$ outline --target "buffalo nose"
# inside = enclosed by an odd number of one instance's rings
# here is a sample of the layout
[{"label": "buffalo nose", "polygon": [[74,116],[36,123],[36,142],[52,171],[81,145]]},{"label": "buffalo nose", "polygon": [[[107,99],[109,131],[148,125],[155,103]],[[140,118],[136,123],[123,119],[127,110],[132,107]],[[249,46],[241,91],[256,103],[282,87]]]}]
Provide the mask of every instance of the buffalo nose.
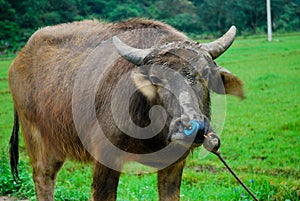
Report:
[{"label": "buffalo nose", "polygon": [[200,125],[197,121],[193,120],[189,122],[189,127],[185,127],[183,131],[186,136],[189,136],[197,134],[198,130],[200,129]]},{"label": "buffalo nose", "polygon": [[183,130],[184,135],[188,137],[194,137],[194,143],[203,143],[205,138],[204,135],[207,134],[210,129],[209,123],[204,119],[205,120],[201,121],[193,120],[189,122],[190,127],[185,127]]}]

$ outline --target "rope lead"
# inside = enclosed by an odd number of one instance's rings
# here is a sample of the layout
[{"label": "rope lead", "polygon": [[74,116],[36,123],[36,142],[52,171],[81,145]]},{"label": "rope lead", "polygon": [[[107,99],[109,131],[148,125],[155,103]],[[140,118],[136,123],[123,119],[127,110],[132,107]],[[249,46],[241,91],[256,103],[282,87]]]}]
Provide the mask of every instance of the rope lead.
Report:
[{"label": "rope lead", "polygon": [[222,157],[220,154],[219,148],[220,146],[220,141],[219,137],[215,134],[214,133],[210,133],[206,135],[204,135],[205,139],[203,144],[206,149],[210,152],[218,156],[218,157],[225,166],[229,171],[235,178],[243,187],[251,196],[255,201],[259,201],[258,199],[251,191],[241,180],[230,167]]}]

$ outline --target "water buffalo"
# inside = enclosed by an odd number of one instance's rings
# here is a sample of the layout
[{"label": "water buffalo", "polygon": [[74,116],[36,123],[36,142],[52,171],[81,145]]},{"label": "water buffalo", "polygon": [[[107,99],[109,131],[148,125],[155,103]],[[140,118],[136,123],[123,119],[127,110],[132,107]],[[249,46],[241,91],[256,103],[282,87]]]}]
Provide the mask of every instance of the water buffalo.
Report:
[{"label": "water buffalo", "polygon": [[142,19],[133,19],[116,23],[103,23],[96,21],[86,21],[63,24],[43,28],[35,32],[9,68],[9,84],[15,108],[15,121],[10,143],[11,168],[14,177],[18,177],[18,132],[20,124],[33,169],[33,179],[38,200],[53,200],[55,182],[57,173],[67,158],[80,161],[93,163],[92,200],[116,200],[116,192],[123,164],[128,161],[134,161],[157,168],[159,199],[164,201],[169,200],[179,200],[181,179],[186,157],[192,149],[203,144],[204,136],[214,132],[210,122],[210,91],[222,94],[229,94],[243,98],[242,82],[227,70],[214,62],[233,42],[236,30],[233,25],[225,35],[213,42],[201,44],[189,40],[184,34],[161,22]]}]

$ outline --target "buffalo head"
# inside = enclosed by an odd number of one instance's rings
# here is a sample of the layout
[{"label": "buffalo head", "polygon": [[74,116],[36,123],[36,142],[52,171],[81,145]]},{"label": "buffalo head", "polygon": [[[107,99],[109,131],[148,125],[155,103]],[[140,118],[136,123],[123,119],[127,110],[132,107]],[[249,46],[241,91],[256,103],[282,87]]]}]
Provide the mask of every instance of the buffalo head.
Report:
[{"label": "buffalo head", "polygon": [[147,49],[140,49],[134,48],[124,43],[116,35],[113,39],[113,42],[120,55],[138,67],[132,72],[131,77],[138,89],[150,100],[156,99],[166,109],[168,116],[169,133],[166,139],[170,142],[179,142],[180,144],[198,146],[202,144],[204,140],[204,135],[213,132],[210,122],[210,100],[209,91],[211,90],[220,94],[228,94],[244,98],[243,91],[242,82],[225,68],[218,66],[214,60],[227,50],[234,40],[236,31],[236,27],[232,26],[227,33],[217,40],[211,43],[201,44],[190,41],[178,41],[164,44],[164,45]]}]

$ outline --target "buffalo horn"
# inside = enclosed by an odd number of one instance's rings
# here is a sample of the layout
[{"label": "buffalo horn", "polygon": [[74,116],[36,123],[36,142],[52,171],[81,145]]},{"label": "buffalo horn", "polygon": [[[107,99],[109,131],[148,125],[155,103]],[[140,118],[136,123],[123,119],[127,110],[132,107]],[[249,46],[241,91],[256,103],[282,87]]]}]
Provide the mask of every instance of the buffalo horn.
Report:
[{"label": "buffalo horn", "polygon": [[228,49],[233,42],[235,38],[236,31],[236,27],[235,26],[231,26],[231,27],[223,36],[216,40],[212,42],[203,44],[202,46],[209,52],[213,59],[215,59],[218,57]]},{"label": "buffalo horn", "polygon": [[116,36],[112,37],[113,43],[120,55],[126,59],[127,60],[138,66],[141,65],[143,60],[153,49],[140,49],[134,48],[128,45],[123,42]]}]

